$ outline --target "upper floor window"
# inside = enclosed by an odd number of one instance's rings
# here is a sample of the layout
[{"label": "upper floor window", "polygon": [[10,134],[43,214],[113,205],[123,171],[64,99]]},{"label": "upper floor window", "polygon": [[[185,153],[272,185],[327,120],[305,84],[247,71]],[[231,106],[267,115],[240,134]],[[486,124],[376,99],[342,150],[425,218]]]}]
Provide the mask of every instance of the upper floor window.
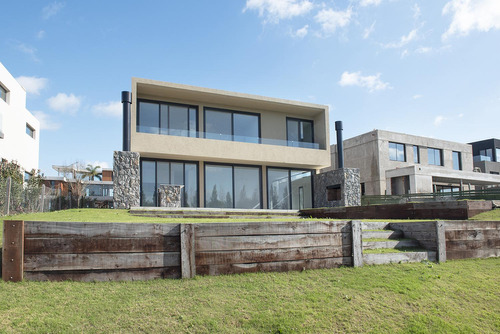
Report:
[{"label": "upper floor window", "polygon": [[414,162],[415,163],[419,164],[420,162],[420,154],[419,147],[415,145],[413,146]]},{"label": "upper floor window", "polygon": [[461,152],[452,151],[452,155],[453,169],[456,170],[462,170]]},{"label": "upper floor window", "polygon": [[499,162],[500,162],[500,148],[496,148],[496,161]]},{"label": "upper floor window", "polygon": [[208,108],[204,108],[204,122],[205,138],[212,139],[225,140],[252,143],[260,143],[260,115],[251,113],[236,111],[222,109]]},{"label": "upper floor window", "polygon": [[137,115],[137,132],[160,134],[178,136],[193,137],[197,137],[197,107],[193,106],[170,103],[149,101],[139,101]]},{"label": "upper floor window", "polygon": [[479,154],[481,157],[480,161],[493,161],[493,151],[490,147],[489,149],[480,150],[479,153]]},{"label": "upper floor window", "polygon": [[0,99],[5,101],[6,103],[7,101],[7,94],[8,92],[6,88],[4,88],[0,83]]},{"label": "upper floor window", "polygon": [[405,145],[400,143],[389,142],[389,156],[390,160],[395,161],[396,161],[406,162]]},{"label": "upper floor window", "polygon": [[30,137],[35,138],[35,131],[33,127],[31,127],[27,122],[26,125],[26,135],[27,133]]},{"label": "upper floor window", "polygon": [[314,147],[314,136],[313,121],[309,120],[298,119],[292,118],[287,118],[287,146],[304,147],[309,148]]},{"label": "upper floor window", "polygon": [[442,166],[442,149],[428,148],[428,164],[433,165]]}]

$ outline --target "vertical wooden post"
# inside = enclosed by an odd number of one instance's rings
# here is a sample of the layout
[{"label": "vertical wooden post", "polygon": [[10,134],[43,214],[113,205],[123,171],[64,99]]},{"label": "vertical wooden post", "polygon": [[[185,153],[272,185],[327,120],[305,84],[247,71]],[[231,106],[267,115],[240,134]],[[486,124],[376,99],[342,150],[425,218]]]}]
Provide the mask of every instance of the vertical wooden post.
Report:
[{"label": "vertical wooden post", "polygon": [[195,247],[194,228],[194,224],[180,224],[180,240],[181,270],[181,278],[192,278],[196,275],[195,258]]},{"label": "vertical wooden post", "polygon": [[353,266],[355,267],[359,267],[363,266],[363,262],[362,241],[362,230],[361,221],[354,220],[351,222],[352,226],[352,238],[353,260]]},{"label": "vertical wooden post", "polygon": [[447,224],[443,221],[436,221],[436,232],[437,254],[437,260],[439,263],[446,262],[446,249],[445,228],[445,224]]},{"label": "vertical wooden post", "polygon": [[2,264],[2,277],[4,281],[18,282],[23,280],[24,247],[24,221],[4,220],[3,231],[3,241]]},{"label": "vertical wooden post", "polygon": [[41,188],[41,197],[40,212],[44,212],[44,208],[45,194],[45,185],[43,184]]},{"label": "vertical wooden post", "polygon": [[9,215],[10,211],[10,206],[11,198],[10,200],[11,194],[11,176],[7,177],[6,188],[6,194],[5,211],[5,215]]}]

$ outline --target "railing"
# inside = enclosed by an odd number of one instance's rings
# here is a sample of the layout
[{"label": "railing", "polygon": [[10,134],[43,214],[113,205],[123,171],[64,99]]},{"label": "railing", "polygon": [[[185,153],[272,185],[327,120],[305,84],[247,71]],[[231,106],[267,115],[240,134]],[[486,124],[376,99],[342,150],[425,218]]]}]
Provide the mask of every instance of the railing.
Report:
[{"label": "railing", "polygon": [[218,140],[242,142],[249,143],[296,147],[314,149],[319,149],[319,143],[302,142],[268,138],[262,138],[251,136],[243,136],[227,134],[205,132],[188,130],[172,129],[162,129],[157,127],[141,126],[137,125],[137,132],[146,133],[165,135],[188,137],[197,138],[202,138]]},{"label": "railing", "polygon": [[458,200],[470,199],[473,200],[500,200],[500,188],[487,188],[489,189],[473,190],[450,192],[422,193],[415,194],[393,195],[366,195],[362,196],[362,205],[391,204],[396,204],[412,202],[431,202],[435,201]]}]

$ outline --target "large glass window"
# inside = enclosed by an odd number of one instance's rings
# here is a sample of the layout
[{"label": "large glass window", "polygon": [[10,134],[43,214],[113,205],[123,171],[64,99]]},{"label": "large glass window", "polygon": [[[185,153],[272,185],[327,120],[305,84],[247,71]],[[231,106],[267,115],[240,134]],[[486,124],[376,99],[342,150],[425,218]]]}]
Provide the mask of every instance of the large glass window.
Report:
[{"label": "large glass window", "polygon": [[442,166],[442,149],[428,148],[428,164],[433,165]]},{"label": "large glass window", "polygon": [[192,137],[196,137],[197,133],[197,108],[193,106],[183,105],[163,102],[143,101],[139,101],[137,115],[137,130],[138,132],[159,134]]},{"label": "large glass window", "polygon": [[499,162],[500,162],[500,148],[496,148],[496,161]]},{"label": "large glass window", "polygon": [[205,138],[223,140],[235,141],[253,143],[260,143],[260,116],[257,114],[246,113],[234,111],[209,108],[205,108]]},{"label": "large glass window", "polygon": [[260,173],[260,167],[205,164],[205,206],[215,208],[243,208],[252,209],[261,208]]},{"label": "large glass window", "polygon": [[461,152],[452,151],[452,155],[453,169],[456,170],[462,170]]},{"label": "large glass window", "polygon": [[141,160],[141,206],[158,206],[157,191],[160,185],[166,184],[183,185],[181,196],[182,206],[187,207],[198,207],[198,180],[197,165],[194,163],[157,160]]},{"label": "large glass window", "polygon": [[293,209],[312,208],[312,172],[305,170],[293,170],[277,168],[268,168],[267,176],[268,192],[268,205],[269,209]]},{"label": "large glass window", "polygon": [[400,143],[389,142],[389,157],[391,161],[398,161],[405,162],[406,160],[405,149],[405,145]]},{"label": "large glass window", "polygon": [[481,160],[479,161],[494,161],[493,158],[493,151],[490,147],[489,149],[480,150],[479,153],[481,157]]},{"label": "large glass window", "polygon": [[420,162],[420,151],[418,146],[414,145],[413,148],[414,159],[414,163],[415,163],[419,164]]},{"label": "large glass window", "polygon": [[313,121],[309,120],[305,120],[292,118],[287,118],[287,138],[288,146],[302,147],[306,147],[310,148],[314,147],[314,140]]}]

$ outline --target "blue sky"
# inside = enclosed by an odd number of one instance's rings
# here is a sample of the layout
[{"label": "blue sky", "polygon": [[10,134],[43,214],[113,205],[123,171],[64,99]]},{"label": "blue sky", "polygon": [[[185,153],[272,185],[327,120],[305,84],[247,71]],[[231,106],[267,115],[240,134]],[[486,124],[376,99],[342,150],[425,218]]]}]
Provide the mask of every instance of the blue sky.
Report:
[{"label": "blue sky", "polygon": [[3,2],[0,17],[3,33],[0,42],[0,61],[25,87],[28,93],[27,108],[40,119],[42,126],[40,138],[40,168],[45,175],[56,175],[50,166],[78,161],[112,167],[112,151],[122,149],[120,92],[131,88],[131,76],[330,105],[331,142],[335,141],[333,121],[344,121],[344,139],[375,129],[382,129],[460,142],[468,142],[500,136],[500,0],[460,0],[426,1],[382,0],[322,1],[308,0],[121,1],[16,1]]}]

